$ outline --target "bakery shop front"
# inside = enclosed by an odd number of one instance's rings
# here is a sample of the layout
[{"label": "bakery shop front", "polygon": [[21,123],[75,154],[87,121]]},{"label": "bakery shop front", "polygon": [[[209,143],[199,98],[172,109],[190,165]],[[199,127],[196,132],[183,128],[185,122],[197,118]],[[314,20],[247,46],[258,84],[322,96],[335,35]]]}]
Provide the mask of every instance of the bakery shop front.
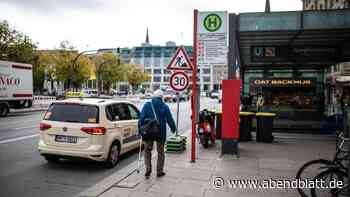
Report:
[{"label": "bakery shop front", "polygon": [[252,103],[253,108],[259,95],[263,96],[264,102],[262,110],[277,113],[279,119],[298,120],[318,120],[322,118],[322,112],[324,103],[323,96],[318,91],[317,82],[317,78],[268,78],[264,79],[250,79],[250,87],[249,94],[252,98]]}]

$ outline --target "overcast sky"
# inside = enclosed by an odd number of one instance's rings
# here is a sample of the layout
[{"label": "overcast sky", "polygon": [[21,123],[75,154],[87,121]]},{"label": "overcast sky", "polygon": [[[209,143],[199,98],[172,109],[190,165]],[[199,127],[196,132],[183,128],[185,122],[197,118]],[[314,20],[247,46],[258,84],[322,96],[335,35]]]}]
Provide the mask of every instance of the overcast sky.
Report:
[{"label": "overcast sky", "polygon": [[[72,42],[79,50],[106,48],[139,46],[145,40],[146,28],[149,27],[150,39],[151,44],[164,45],[166,41],[174,41],[178,44],[192,45],[193,19],[193,10],[197,9],[200,11],[227,11],[231,13],[254,12],[264,11],[265,4],[265,0],[0,0],[0,20],[8,20],[11,26],[30,36],[34,42],[37,42],[40,49],[50,49],[58,46],[61,40],[67,40]],[[272,11],[302,10],[302,0],[270,0]]]}]

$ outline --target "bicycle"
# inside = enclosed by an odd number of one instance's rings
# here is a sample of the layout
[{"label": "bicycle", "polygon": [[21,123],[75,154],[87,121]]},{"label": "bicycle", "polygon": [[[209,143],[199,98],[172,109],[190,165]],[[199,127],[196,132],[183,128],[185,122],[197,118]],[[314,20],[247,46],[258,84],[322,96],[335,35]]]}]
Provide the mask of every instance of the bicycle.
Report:
[{"label": "bicycle", "polygon": [[315,177],[313,181],[319,180],[320,182],[320,180],[324,181],[324,185],[317,185],[317,186],[310,189],[311,196],[314,197],[344,197],[348,197],[350,189],[349,186],[348,174],[345,172],[338,166],[339,167],[331,167],[327,170],[322,172]]},{"label": "bicycle", "polygon": [[[347,170],[345,162],[347,161],[347,150],[343,147],[345,146],[345,142],[349,139],[345,137],[344,136],[343,132],[339,132],[338,134],[337,132],[337,140],[336,153],[333,159],[334,160],[330,160],[322,159],[312,160],[306,163],[300,168],[299,169],[296,175],[296,179],[298,180],[307,179],[311,178],[316,177],[320,170],[325,171],[327,171],[327,169],[337,167],[343,171],[343,172]],[[299,194],[303,197],[309,197],[309,195],[307,195],[308,191],[304,191],[309,189],[305,188],[297,188]]]}]

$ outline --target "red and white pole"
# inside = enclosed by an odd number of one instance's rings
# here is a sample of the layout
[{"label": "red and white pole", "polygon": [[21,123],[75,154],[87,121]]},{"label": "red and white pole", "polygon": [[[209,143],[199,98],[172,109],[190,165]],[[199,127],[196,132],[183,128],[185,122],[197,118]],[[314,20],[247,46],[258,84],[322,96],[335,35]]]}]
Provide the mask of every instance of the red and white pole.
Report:
[{"label": "red and white pole", "polygon": [[193,39],[193,43],[192,56],[193,60],[192,64],[193,68],[192,73],[192,100],[191,104],[192,112],[192,135],[191,154],[191,162],[195,162],[196,148],[196,121],[197,119],[196,114],[197,116],[196,111],[197,95],[197,47],[197,30],[198,10],[194,10],[194,24]]}]

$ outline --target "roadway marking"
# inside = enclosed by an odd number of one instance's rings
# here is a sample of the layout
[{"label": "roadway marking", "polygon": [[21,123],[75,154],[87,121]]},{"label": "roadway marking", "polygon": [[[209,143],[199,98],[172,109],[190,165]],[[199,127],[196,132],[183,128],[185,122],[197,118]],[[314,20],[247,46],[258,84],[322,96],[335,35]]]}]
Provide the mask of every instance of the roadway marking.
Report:
[{"label": "roadway marking", "polygon": [[3,126],[11,125],[15,125],[25,123],[38,122],[42,121],[39,119],[37,120],[31,120],[23,121],[13,122],[0,124],[0,126],[5,125]]},{"label": "roadway marking", "polygon": [[32,128],[36,128],[37,126],[36,124],[35,126],[23,127],[14,128],[14,130],[18,130]]},{"label": "roadway marking", "polygon": [[9,139],[5,140],[1,140],[0,143],[1,144],[3,144],[13,142],[22,140],[32,138],[40,136],[38,135],[40,134],[35,134],[33,135],[25,136]]}]

